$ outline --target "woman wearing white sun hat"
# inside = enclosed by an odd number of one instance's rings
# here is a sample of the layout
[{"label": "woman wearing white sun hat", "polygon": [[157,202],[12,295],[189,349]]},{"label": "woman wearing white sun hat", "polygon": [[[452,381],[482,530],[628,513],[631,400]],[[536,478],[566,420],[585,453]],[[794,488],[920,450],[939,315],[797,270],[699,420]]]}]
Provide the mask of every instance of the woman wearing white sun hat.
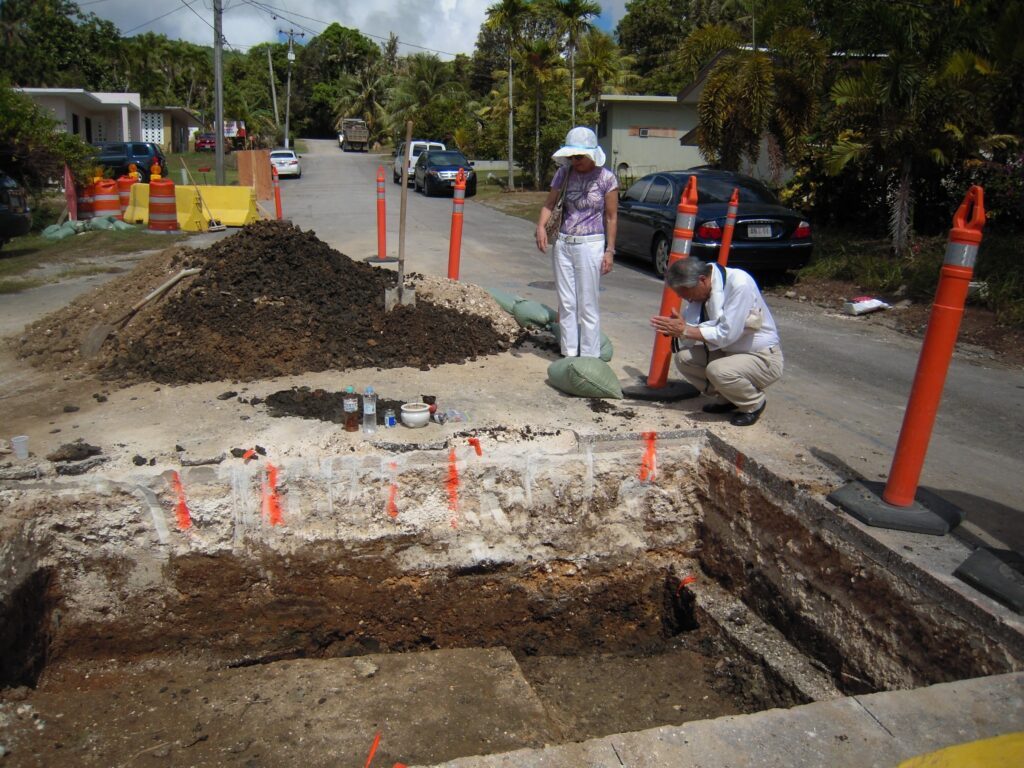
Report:
[{"label": "woman wearing white sun hat", "polygon": [[546,252],[549,244],[545,228],[564,186],[566,186],[560,231],[553,250],[553,268],[559,300],[560,342],[562,356],[600,357],[599,289],[600,277],[612,270],[617,221],[618,185],[615,175],[604,167],[605,153],[598,145],[596,134],[587,127],[575,127],[567,133],[565,144],[551,156],[560,167],[552,180],[552,187],[541,210],[536,231],[536,245],[541,252]]}]

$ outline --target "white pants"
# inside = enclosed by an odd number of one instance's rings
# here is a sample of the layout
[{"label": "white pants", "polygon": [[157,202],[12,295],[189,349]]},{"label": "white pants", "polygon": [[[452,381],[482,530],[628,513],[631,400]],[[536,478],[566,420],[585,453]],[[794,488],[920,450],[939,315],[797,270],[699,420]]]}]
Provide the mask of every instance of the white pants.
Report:
[{"label": "white pants", "polygon": [[577,243],[564,242],[561,237],[555,242],[553,250],[553,269],[559,301],[560,344],[562,356],[600,357],[601,339],[599,316],[599,288],[603,256],[605,247],[603,235],[597,235],[592,241]]}]

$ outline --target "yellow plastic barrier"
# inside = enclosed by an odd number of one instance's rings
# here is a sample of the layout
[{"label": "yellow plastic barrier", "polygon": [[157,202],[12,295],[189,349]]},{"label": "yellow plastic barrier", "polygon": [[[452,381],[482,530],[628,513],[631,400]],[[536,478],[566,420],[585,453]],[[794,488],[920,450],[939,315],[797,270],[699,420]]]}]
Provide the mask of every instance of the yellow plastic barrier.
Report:
[{"label": "yellow plastic barrier", "polygon": [[[179,227],[186,231],[206,231],[211,217],[227,226],[240,227],[260,219],[253,187],[240,186],[207,186],[176,185],[175,190]],[[131,223],[148,224],[149,184],[137,183],[131,186],[129,205],[125,210],[124,221]]]},{"label": "yellow plastic barrier", "polygon": [[240,227],[254,222],[260,219],[256,202],[255,190],[251,187],[243,186],[201,186],[200,190],[204,201],[215,219],[227,226]]},{"label": "yellow plastic barrier", "polygon": [[898,768],[1016,768],[1024,764],[1024,731],[949,747],[934,752],[908,759],[900,763]]}]

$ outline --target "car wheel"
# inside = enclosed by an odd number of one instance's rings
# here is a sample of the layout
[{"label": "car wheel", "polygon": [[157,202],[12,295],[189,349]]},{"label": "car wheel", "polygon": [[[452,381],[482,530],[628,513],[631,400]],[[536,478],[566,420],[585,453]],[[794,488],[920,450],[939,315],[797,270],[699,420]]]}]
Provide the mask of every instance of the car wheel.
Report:
[{"label": "car wheel", "polygon": [[400,174],[399,174],[393,170],[393,183],[396,184],[400,184],[401,180],[401,178]]},{"label": "car wheel", "polygon": [[428,197],[433,196],[433,190],[428,179],[425,178],[423,185],[423,190],[424,194]]},{"label": "car wheel", "polygon": [[664,235],[659,233],[655,238],[652,248],[652,261],[655,273],[659,278],[663,278],[668,266],[670,251],[669,241]]}]

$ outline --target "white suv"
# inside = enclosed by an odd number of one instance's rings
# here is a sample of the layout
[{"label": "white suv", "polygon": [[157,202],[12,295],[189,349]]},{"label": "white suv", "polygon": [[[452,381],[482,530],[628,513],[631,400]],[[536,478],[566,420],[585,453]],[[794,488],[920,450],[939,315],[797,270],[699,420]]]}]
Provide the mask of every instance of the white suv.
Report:
[{"label": "white suv", "polygon": [[[443,151],[447,149],[444,143],[434,141],[413,139],[411,143],[411,154],[408,166],[408,181],[413,181],[414,169],[418,156],[425,151]],[[393,170],[393,181],[396,185],[401,183],[402,171],[402,165],[406,152],[406,143],[402,141],[395,154]]]}]

